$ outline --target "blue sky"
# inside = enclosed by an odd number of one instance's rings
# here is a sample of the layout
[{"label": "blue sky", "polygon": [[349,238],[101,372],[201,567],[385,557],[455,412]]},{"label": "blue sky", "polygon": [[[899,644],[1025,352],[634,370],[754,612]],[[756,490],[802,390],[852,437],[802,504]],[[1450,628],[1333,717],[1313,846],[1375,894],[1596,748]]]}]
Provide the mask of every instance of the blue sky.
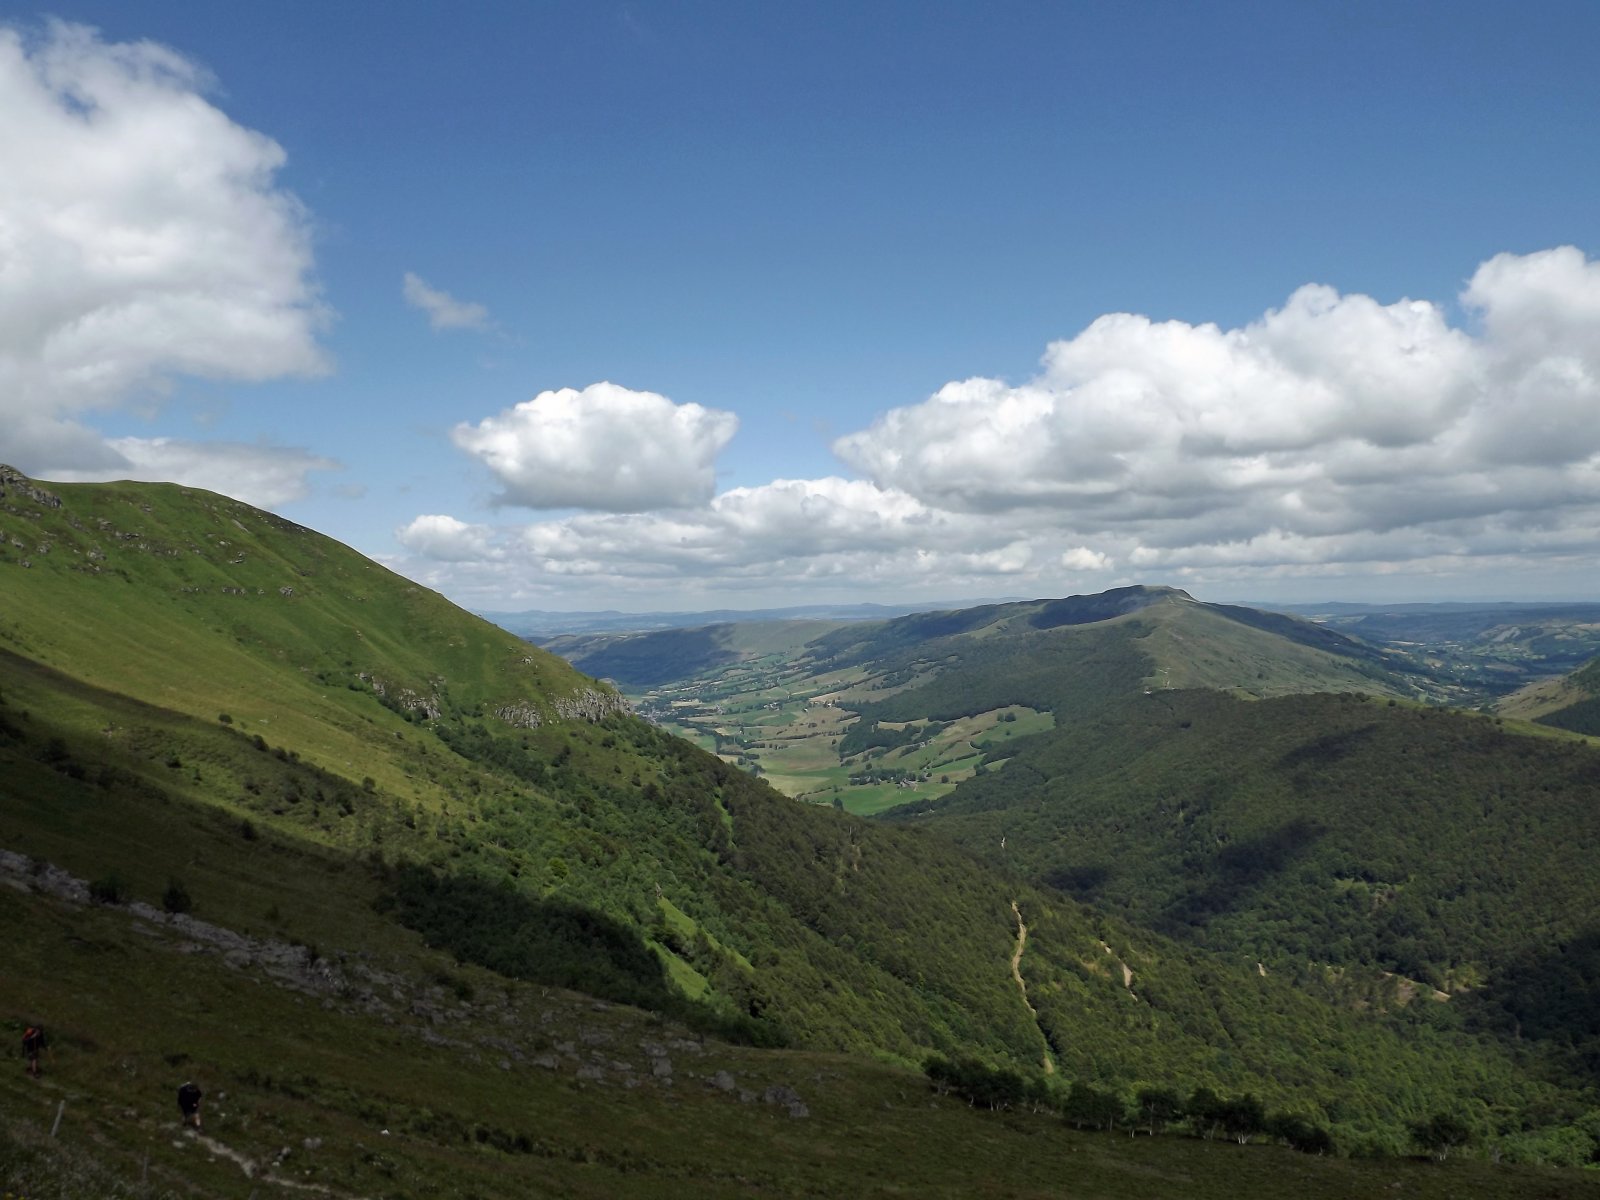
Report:
[{"label": "blue sky", "polygon": [[660,608],[1078,593],[1130,582],[1174,583],[1208,599],[1592,597],[1600,512],[1600,208],[1594,142],[1600,90],[1589,56],[1600,27],[1594,5],[716,4],[233,5],[124,2],[9,11],[0,73],[0,202],[0,458],[46,478],[167,478],[232,492],[344,540],[474,608]]}]

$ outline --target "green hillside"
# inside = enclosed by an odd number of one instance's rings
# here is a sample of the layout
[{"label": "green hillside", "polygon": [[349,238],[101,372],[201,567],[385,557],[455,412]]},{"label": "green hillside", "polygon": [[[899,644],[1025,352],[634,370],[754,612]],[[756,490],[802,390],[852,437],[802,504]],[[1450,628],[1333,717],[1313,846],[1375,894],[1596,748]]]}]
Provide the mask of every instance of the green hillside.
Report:
[{"label": "green hillside", "polygon": [[[877,1050],[915,1061],[925,1049],[972,1045],[1000,1055],[1036,1057],[1037,1035],[1004,975],[987,980],[948,966],[1004,959],[1014,932],[1005,894],[936,839],[890,837],[787,803],[749,777],[625,714],[621,698],[546,655],[320,536],[223,499],[165,486],[117,485],[40,489],[11,482],[3,502],[7,706],[39,714],[23,733],[38,770],[72,769],[98,780],[112,752],[109,790],[147,764],[163,765],[162,790],[256,828],[386,861],[413,860],[450,879],[485,880],[600,912],[656,945],[680,990],[732,1020],[765,1013],[772,1031],[836,1049]],[[854,948],[877,935],[878,917],[853,894],[920,877],[945,878],[951,885],[916,906],[918,925],[887,963]],[[396,913],[447,936],[446,903],[402,893]]]},{"label": "green hillside", "polygon": [[[882,1187],[964,1195],[942,1126],[921,1079],[867,1061],[914,1068],[930,1052],[1009,1065],[1054,1088],[1090,1084],[1130,1104],[1141,1086],[1247,1094],[1330,1129],[1343,1149],[1404,1152],[1409,1122],[1459,1112],[1484,1148],[1556,1162],[1585,1154],[1582,1086],[1499,1038],[1370,1008],[1095,911],[1005,865],[987,865],[934,830],[890,827],[786,799],[755,778],[634,716],[610,689],[315,533],[210,494],[156,485],[40,486],[7,472],[0,512],[0,849],[14,856],[1,916],[19,930],[3,1020],[44,1017],[57,1034],[61,1094],[9,1083],[7,1099],[68,1098],[93,1132],[77,1170],[122,1172],[147,1153],[164,1188],[186,1177],[213,1195],[237,1165],[203,1163],[146,1104],[170,1073],[208,1070],[242,1124],[228,1129],[257,1165],[272,1146],[325,1137],[329,1174],[312,1176],[342,1195],[582,1194],[850,1194],[874,1148],[921,1147],[928,1166],[865,1173]],[[874,1127],[809,1185],[808,1163],[828,1139],[793,1133],[783,1092],[755,1127],[708,1069],[679,1091],[626,1086],[625,1077],[659,1079],[643,1042],[694,1041],[710,1063],[768,1088],[841,1079],[825,1129]],[[585,1006],[556,988],[621,1005],[592,1020],[635,1047],[598,1067],[614,1087],[578,1072]],[[1143,680],[1137,623],[1123,621],[1085,676]],[[160,939],[160,908],[189,912],[256,946]],[[25,1165],[51,1155],[38,1100],[5,1153]],[[1095,1184],[1103,1195],[1139,1194],[1119,1149]],[[40,887],[64,870],[109,903],[88,907]],[[998,1185],[1018,1195],[1049,1188],[1030,1162]],[[722,1166],[757,1128],[762,1168]],[[1227,1178],[1197,1161],[1183,1170],[1192,1181]],[[373,1130],[399,1125],[406,1142],[376,1142]],[[952,1120],[983,1119],[955,1101]],[[552,1052],[556,1068],[521,1069]]]},{"label": "green hillside", "polygon": [[[972,706],[953,699],[959,692],[1004,693],[1057,705],[1070,693],[1091,702],[1131,690],[1135,682],[1149,688],[1206,687],[1257,697],[1309,691],[1356,690],[1378,694],[1415,694],[1421,681],[1403,676],[1382,653],[1349,637],[1297,618],[1237,607],[1201,603],[1176,588],[1127,587],[1091,596],[995,606],[902,618],[876,626],[848,626],[817,639],[810,649],[821,662],[862,662],[923,684],[895,698],[896,712],[928,707],[928,716]],[[1102,677],[1073,669],[1076,661],[1120,656],[1124,670]],[[1137,681],[1125,677],[1134,668],[1143,672]]]},{"label": "green hillside", "polygon": [[1600,660],[1595,660],[1569,675],[1527,686],[1496,704],[1496,711],[1507,717],[1519,718],[1593,737],[1600,737]]},{"label": "green hillside", "polygon": [[1474,1027],[1511,1029],[1582,1053],[1586,1071],[1600,1067],[1593,1013],[1600,1010],[1600,960],[1591,948],[1600,901],[1600,869],[1592,850],[1600,839],[1600,753],[1578,741],[1533,736],[1477,715],[1386,703],[1348,694],[1288,697],[1252,703],[1191,690],[1140,697],[1023,745],[1004,771],[974,780],[943,800],[908,812],[996,860],[1001,859],[1036,880],[1188,941],[1255,958],[1303,978],[1373,967],[1453,995],[1448,1010]]},{"label": "green hillside", "polygon": [[732,664],[785,659],[803,652],[807,643],[842,622],[819,620],[726,622],[697,628],[679,628],[627,634],[580,634],[554,638],[543,644],[545,649],[565,659],[587,674],[633,687],[645,687],[698,676]]},{"label": "green hillside", "polygon": [[1346,689],[1391,695],[1421,695],[1430,685],[1401,659],[1305,620],[1230,606],[1202,604],[1174,588],[1130,587],[1090,596],[980,606],[969,610],[917,614],[877,623],[758,623],[620,636],[582,636],[550,643],[580,666],[618,680],[643,713],[741,767],[760,774],[788,795],[870,816],[903,804],[934,800],[981,771],[1005,762],[1010,744],[1118,696],[1176,687],[1213,687],[1251,697]]},{"label": "green hillside", "polygon": [[[982,1054],[1028,1067],[1048,1053],[1059,1080],[1089,1081],[1126,1099],[1153,1081],[1186,1093],[1198,1086],[1255,1095],[1330,1126],[1345,1148],[1403,1152],[1405,1122],[1434,1111],[1465,1111],[1485,1136],[1520,1132],[1525,1112],[1582,1113],[1577,1094],[1529,1075],[1507,1051],[1387,1015],[1354,1013],[1236,961],[1199,954],[1015,884],[1007,887],[929,841],[780,801],[781,809],[852,833],[845,843],[794,843],[795,828],[774,828],[769,842],[735,805],[735,827],[753,831],[742,853],[839,948],[831,954],[765,901],[770,943],[739,943],[684,914],[708,911],[681,891],[659,907],[657,964],[640,952],[649,929],[570,898],[583,892],[493,882],[471,836],[436,835],[449,870],[421,873],[405,865],[405,821],[382,822],[382,799],[322,777],[227,730],[106,696],[11,663],[6,678],[4,844],[31,862],[56,864],[129,900],[160,906],[176,884],[197,916],[249,937],[299,947],[304,962],[359,963],[379,976],[331,983],[336,1008],[380,1020],[396,977],[431,995],[427,1006],[506,989],[529,998],[514,982],[567,984],[688,1021],[693,1030],[750,1037],[728,1010],[687,1004],[672,965],[732,976],[723,986],[774,1010],[803,1045],[885,1051],[905,1043],[908,1028],[947,1053]],[[189,958],[145,953],[146,939],[107,935],[115,909],[62,916],[41,899],[20,923],[44,928],[28,976],[41,982],[0,1018],[22,1022],[41,1007],[75,1045],[135,1050],[151,1076],[168,1055],[208,1064],[269,1112],[278,1104],[270,1040],[299,1028],[310,1078],[330,1082],[333,1101],[292,1075],[293,1128],[316,1128],[306,1109],[332,1103],[344,1128],[366,1111],[433,1109],[428,1084],[401,1093],[355,1063],[314,1066],[322,1036],[269,1013],[244,1022],[255,1034],[241,1043],[239,1001],[211,997],[213,973],[192,974]],[[249,778],[289,808],[348,800],[371,846],[358,856],[315,845],[263,805],[216,806],[190,785],[197,770],[205,780]],[[164,1033],[172,998],[205,992],[205,1049]],[[960,915],[947,900],[991,916],[997,927],[991,954],[963,952]],[[528,1133],[528,1124],[499,1124],[477,1107],[469,1070],[454,1079],[454,1121]],[[1021,912],[1029,925],[1023,970],[1032,1014],[1005,975]],[[75,704],[92,714],[85,737],[42,715],[55,687],[57,712]],[[629,1119],[603,1136],[567,1134],[578,1146],[625,1146]],[[402,915],[452,956],[432,959],[394,916]],[[88,760],[97,731],[115,726],[126,734]],[[924,848],[893,874],[871,869],[878,860]],[[804,1071],[780,1054],[762,1073]],[[498,978],[457,965],[452,957],[497,967]],[[98,981],[112,963],[120,986],[108,996]],[[1006,1008],[983,1007],[991,979]],[[916,1096],[922,1084],[905,1077],[892,1086]],[[393,1040],[379,1040],[371,1054],[398,1054]],[[756,1070],[732,1047],[716,1053]],[[800,999],[785,984],[796,974],[804,981]],[[464,912],[471,937],[449,919]],[[990,896],[1015,896],[1017,912]],[[885,963],[875,975],[856,958]]]},{"label": "green hillside", "polygon": [[[370,950],[268,969],[264,944],[232,952],[193,951],[193,933],[113,907],[84,905],[0,886],[0,917],[7,925],[7,977],[28,981],[27,994],[0,993],[0,1018],[11,1031],[44,1011],[52,1038],[40,1081],[13,1070],[0,1075],[0,1189],[33,1200],[173,1200],[178,1197],[617,1197],[1040,1197],[1069,1193],[1084,1200],[1132,1200],[1158,1193],[1193,1200],[1300,1195],[1316,1200],[1399,1194],[1424,1200],[1588,1200],[1600,1187],[1581,1172],[1453,1158],[1448,1161],[1314,1157],[1271,1145],[1077,1131],[1052,1114],[989,1111],[932,1092],[920,1076],[856,1058],[732,1047],[633,1009],[503,979],[415,951],[394,957]],[[204,1141],[180,1135],[172,1092],[191,1077],[206,1090]]]},{"label": "green hillside", "polygon": [[1523,715],[1509,693],[1547,683],[1555,676],[1576,670],[1600,652],[1600,603],[1513,603],[1474,604],[1458,602],[1385,606],[1341,604],[1294,607],[1325,627],[1363,639],[1412,660],[1445,685],[1452,703],[1467,705],[1499,700],[1509,715]]}]

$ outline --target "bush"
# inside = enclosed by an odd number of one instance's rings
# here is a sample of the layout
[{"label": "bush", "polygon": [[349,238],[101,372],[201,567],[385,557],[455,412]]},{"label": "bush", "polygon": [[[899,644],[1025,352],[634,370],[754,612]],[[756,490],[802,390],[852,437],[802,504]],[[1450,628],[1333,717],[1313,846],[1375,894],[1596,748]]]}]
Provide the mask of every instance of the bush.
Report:
[{"label": "bush", "polygon": [[185,886],[181,881],[175,878],[170,878],[167,886],[162,896],[162,904],[165,911],[175,914],[188,913],[192,908],[192,900]]},{"label": "bush", "polygon": [[100,904],[122,904],[127,897],[127,885],[119,874],[114,871],[89,883],[89,893],[91,901]]},{"label": "bush", "polygon": [[1451,1114],[1442,1112],[1435,1114],[1425,1121],[1412,1122],[1410,1126],[1411,1136],[1416,1145],[1442,1163],[1452,1151],[1467,1145],[1472,1141],[1473,1131],[1467,1124]]}]

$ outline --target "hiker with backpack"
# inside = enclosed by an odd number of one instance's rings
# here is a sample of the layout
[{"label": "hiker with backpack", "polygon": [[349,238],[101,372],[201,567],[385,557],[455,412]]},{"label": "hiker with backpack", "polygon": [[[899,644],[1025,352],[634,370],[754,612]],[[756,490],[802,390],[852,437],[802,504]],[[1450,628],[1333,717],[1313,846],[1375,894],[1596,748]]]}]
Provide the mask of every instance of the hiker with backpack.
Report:
[{"label": "hiker with backpack", "polygon": [[203,1094],[200,1088],[192,1081],[187,1081],[177,1090],[177,1098],[184,1125],[190,1126],[197,1131],[201,1129],[200,1106]]},{"label": "hiker with backpack", "polygon": [[34,1078],[41,1076],[41,1058],[46,1047],[45,1035],[41,1025],[29,1023],[22,1036],[22,1043],[27,1073]]}]

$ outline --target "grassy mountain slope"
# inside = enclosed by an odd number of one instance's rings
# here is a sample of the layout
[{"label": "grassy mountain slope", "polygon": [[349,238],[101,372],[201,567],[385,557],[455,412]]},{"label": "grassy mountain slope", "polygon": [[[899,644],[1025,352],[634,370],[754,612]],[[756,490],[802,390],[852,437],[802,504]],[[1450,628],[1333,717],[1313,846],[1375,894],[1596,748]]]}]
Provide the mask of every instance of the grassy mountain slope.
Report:
[{"label": "grassy mountain slope", "polygon": [[[250,937],[314,946],[323,960],[365,952],[396,977],[445,970],[424,943],[511,981],[575,987],[729,1035],[915,1062],[930,1049],[1028,1066],[1050,1057],[1060,1078],[1098,1081],[1128,1093],[1140,1082],[1251,1091],[1334,1124],[1348,1144],[1402,1145],[1407,1119],[1460,1105],[1495,1130],[1536,1110],[1564,1120],[1577,1095],[1525,1071],[1511,1048],[1378,1013],[1356,1014],[1234,959],[1188,949],[991,868],[929,831],[889,828],[787,801],[753,778],[621,711],[606,689],[324,538],[213,496],[149,484],[43,488],[10,474],[1,500],[0,847],[63,866],[113,894],[153,904],[181,893],[202,917]],[[72,1014],[96,1049],[132,1036],[110,1016],[110,991],[148,965],[115,938],[80,932],[76,916],[40,942],[34,963],[90,948],[57,992],[41,966],[24,1004]],[[304,1060],[325,1047],[345,1110],[385,1112],[381,1081],[334,1053],[344,1034],[270,1019],[259,1036],[303,1038]],[[148,969],[141,1020],[156,1030],[190,988],[182,961]],[[207,974],[196,1005],[219,1040],[241,1020],[236,998]],[[278,1090],[278,1074],[213,1042],[206,1057],[233,1062],[240,1085],[258,1097]],[[1010,971],[1021,912],[1028,923],[1026,1004]],[[358,982],[324,999],[362,1009],[381,989]],[[101,1106],[120,1093],[103,1079],[89,1090]],[[1108,670],[1140,666],[1114,649]]]},{"label": "grassy mountain slope", "polygon": [[1358,605],[1294,606],[1325,626],[1363,639],[1409,658],[1448,685],[1451,702],[1474,705],[1577,668],[1600,652],[1600,603],[1455,603],[1384,606]]},{"label": "grassy mountain slope", "polygon": [[1509,718],[1518,718],[1594,737],[1600,737],[1600,660],[1595,660],[1567,676],[1530,685],[1507,697],[1496,706],[1496,711]]},{"label": "grassy mountain slope", "polygon": [[[63,487],[49,493],[12,479],[4,502],[6,617],[0,644],[12,649],[4,684],[12,706],[48,715],[29,729],[12,722],[40,767],[99,774],[114,750],[114,772],[169,762],[163,788],[260,828],[365,855],[415,859],[437,871],[501,882],[608,915],[658,945],[679,986],[732,1017],[761,1013],[814,1044],[917,1056],[928,1046],[982,1045],[995,1054],[1033,1057],[1039,1038],[1003,975],[987,980],[964,968],[1006,956],[1013,930],[1004,895],[934,839],[861,838],[820,812],[795,808],[745,775],[619,712],[616,697],[549,656],[319,536],[222,499],[149,484]],[[961,882],[914,906],[918,931],[887,965],[851,947],[874,919],[851,892],[955,873]],[[443,900],[415,897],[402,914],[443,931]],[[794,847],[806,847],[805,863],[788,861]]]},{"label": "grassy mountain slope", "polygon": [[586,674],[637,687],[647,687],[673,680],[684,679],[736,663],[794,655],[802,651],[807,642],[842,623],[822,620],[788,620],[784,621],[752,621],[632,634],[582,634],[557,637],[543,644],[545,649],[567,660]]},{"label": "grassy mountain slope", "polygon": [[766,609],[719,609],[696,611],[649,612],[528,610],[520,612],[483,611],[478,614],[518,636],[540,644],[559,637],[634,633],[735,623],[842,622],[846,621],[883,620],[919,610],[916,606],[864,603],[856,604],[815,604]]},{"label": "grassy mountain slope", "polygon": [[[477,714],[522,706],[542,722],[560,718],[557,705],[607,704],[589,681],[557,658],[540,654],[326,537],[222,496],[163,485],[60,485],[48,492],[0,468],[0,564],[9,576],[0,617],[0,644],[89,683],[154,700],[171,709],[209,719],[228,712],[242,728],[293,744],[310,760],[340,770],[366,756],[375,733],[374,693],[401,712],[443,710]],[[389,753],[374,761],[385,788],[418,800],[430,793],[413,755]]]},{"label": "grassy mountain slope", "polygon": [[1129,587],[1096,595],[1002,604],[839,626],[803,625],[720,627],[620,638],[569,639],[554,645],[587,669],[604,669],[625,686],[644,712],[742,767],[761,773],[787,794],[869,815],[900,804],[936,798],[980,770],[1005,760],[1009,742],[1120,696],[1169,687],[1206,686],[1253,696],[1352,689],[1382,694],[1415,695],[1425,682],[1391,669],[1391,657],[1341,634],[1295,618],[1197,601],[1171,588]]},{"label": "grassy mountain slope", "polygon": [[[516,978],[563,984],[692,1019],[759,1011],[808,1045],[917,1058],[925,1047],[1035,1064],[1048,1052],[1061,1074],[1124,1088],[1155,1080],[1257,1093],[1342,1121],[1345,1134],[1393,1146],[1405,1115],[1489,1095],[1535,1101],[1546,1092],[1518,1074],[1510,1057],[1454,1044],[1437,1034],[1342,1012],[1238,961],[1215,960],[982,870],[938,840],[778,800],[732,770],[720,790],[736,837],[720,867],[668,841],[675,830],[633,824],[581,799],[565,833],[511,822],[495,804],[457,818],[404,807],[227,729],[61,679],[57,671],[7,660],[0,750],[6,769],[3,845],[95,880],[119,877],[123,895],[154,904],[176,879],[202,915],[248,935],[407,959],[417,946],[404,924],[456,955]],[[1016,935],[1015,898],[1031,928],[1024,968],[1037,1018],[1026,1009],[1005,969]],[[1330,1109],[1351,1074],[1383,1085]],[[685,1006],[671,981],[687,991],[713,988],[711,1013]],[[542,858],[554,849],[572,863],[565,876]],[[1131,989],[1112,961],[1129,963],[1138,983]],[[676,742],[688,760],[722,766]],[[656,822],[677,806],[652,806]]]},{"label": "grassy mountain slope", "polygon": [[[916,1053],[914,1044],[1028,1064],[1049,1053],[1060,1078],[1092,1081],[1128,1097],[1144,1082],[1254,1093],[1332,1125],[1345,1146],[1403,1150],[1405,1120],[1444,1108],[1472,1112],[1486,1130],[1508,1113],[1569,1111],[1577,1097],[1526,1074],[1508,1051],[1386,1016],[1351,1013],[1237,961],[1200,954],[1015,883],[1004,886],[934,842],[780,801],[815,824],[765,827],[737,802],[731,806],[745,866],[778,894],[751,898],[744,913],[727,898],[751,886],[732,869],[703,885],[725,914],[669,876],[666,892],[698,919],[683,954],[728,991],[768,1007],[810,1046]],[[117,876],[122,897],[154,904],[178,881],[197,915],[252,937],[315,947],[321,957],[454,989],[505,987],[507,979],[557,982],[691,1019],[651,954],[642,955],[640,922],[606,915],[589,891],[496,883],[474,846],[506,836],[504,826],[433,838],[449,869],[423,875],[395,860],[406,849],[404,821],[383,821],[384,799],[350,788],[354,822],[390,860],[313,843],[263,805],[218,806],[201,784],[250,775],[268,798],[309,791],[308,768],[226,730],[79,688],[82,724],[47,720],[53,673],[8,671],[5,734],[6,801],[0,835],[7,847],[102,883]],[[90,938],[73,983],[30,988],[26,1004],[97,1043],[105,1005],[122,1011],[129,939]],[[201,1062],[224,1062],[253,1097],[262,1094],[263,1050],[195,1049],[153,1033],[171,1019],[171,998],[210,988],[179,958],[148,968],[146,1021],[161,1054],[182,1052]],[[1005,971],[1017,928],[1006,898],[1015,897],[1030,929],[1023,969],[1036,1018],[1022,1003]],[[339,1085],[381,1106],[434,1107],[421,1097],[399,1096],[346,1066]],[[499,970],[501,983],[423,953],[416,934],[390,918],[409,907],[424,941]],[[383,1021],[370,1006],[393,991],[361,980],[333,992],[336,1003]],[[990,954],[967,951],[963,909],[996,926]],[[204,1004],[219,1041],[239,1017],[224,999]],[[464,906],[474,938],[466,938],[427,903]],[[492,1125],[463,1092],[455,1116]],[[803,913],[820,937],[783,918],[785,906]],[[897,872],[882,871],[884,860],[921,851]],[[61,933],[55,952],[68,953],[80,935]],[[311,1057],[322,1035],[298,1033]],[[763,920],[765,942],[742,940]],[[263,1018],[260,1038],[283,1025]]]},{"label": "grassy mountain slope", "polygon": [[[1133,1200],[1157,1192],[1196,1200],[1300,1195],[1316,1200],[1399,1194],[1430,1200],[1472,1195],[1487,1200],[1576,1200],[1600,1194],[1600,1184],[1574,1172],[1484,1163],[1317,1158],[1270,1146],[1074,1132],[1057,1119],[1021,1111],[994,1115],[930,1093],[921,1077],[856,1058],[730,1047],[628,1008],[598,1005],[578,995],[507,982],[475,968],[371,954],[277,984],[259,965],[232,965],[219,954],[186,952],[181,935],[120,909],[73,904],[0,886],[0,917],[8,929],[8,972],[30,983],[27,997],[0,993],[0,1020],[8,1025],[48,1013],[53,1044],[39,1082],[13,1070],[0,1075],[0,1188],[37,1200],[299,1195],[411,1197],[891,1197],[1059,1196],[1065,1178],[1083,1200]],[[187,1077],[206,1089],[205,1143],[179,1136],[171,1093]],[[791,1116],[793,1095],[808,1115]],[[364,972],[382,972],[381,991]]]},{"label": "grassy mountain slope", "polygon": [[[1385,657],[1365,644],[1300,619],[1229,606],[1204,604],[1173,588],[1129,587],[1095,595],[902,618],[877,626],[850,626],[818,639],[812,650],[820,658],[949,676],[944,691],[967,689],[987,693],[1009,685],[1058,696],[1093,690],[1065,680],[1072,661],[1096,654],[1095,642],[1134,640],[1145,671],[1140,682],[1147,687],[1206,687],[1259,696],[1308,691],[1362,690],[1379,694],[1409,694],[1415,687],[1389,669]],[[1127,680],[1107,681],[1114,692],[1127,690]],[[904,696],[896,707],[907,710],[918,700]]]}]

